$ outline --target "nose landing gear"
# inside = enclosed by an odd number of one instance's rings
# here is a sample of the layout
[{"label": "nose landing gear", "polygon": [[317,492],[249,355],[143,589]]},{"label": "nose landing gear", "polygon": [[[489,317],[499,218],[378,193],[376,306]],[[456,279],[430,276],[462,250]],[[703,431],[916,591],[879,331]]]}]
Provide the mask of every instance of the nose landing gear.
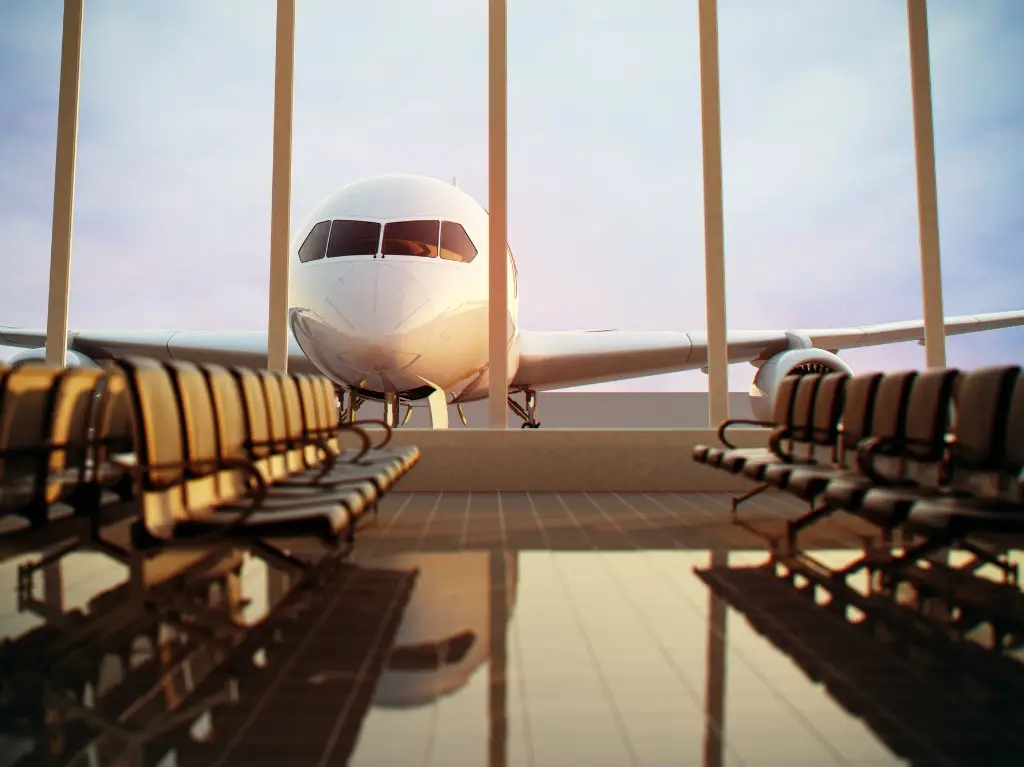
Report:
[{"label": "nose landing gear", "polygon": [[524,390],[525,406],[521,405],[510,396],[507,398],[509,408],[524,421],[520,428],[538,429],[541,425],[536,417],[537,397],[535,390]]}]

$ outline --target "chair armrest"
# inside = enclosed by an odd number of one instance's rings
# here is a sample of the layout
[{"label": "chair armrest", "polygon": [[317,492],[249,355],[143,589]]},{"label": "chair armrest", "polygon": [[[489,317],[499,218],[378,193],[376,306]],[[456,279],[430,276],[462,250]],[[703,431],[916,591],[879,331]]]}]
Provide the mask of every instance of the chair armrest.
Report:
[{"label": "chair armrest", "polygon": [[224,459],[220,463],[220,468],[229,470],[234,469],[241,470],[253,481],[248,497],[252,502],[240,519],[244,520],[249,514],[257,510],[262,504],[266,496],[268,488],[264,477],[250,460],[245,458]]},{"label": "chair armrest", "polygon": [[736,449],[736,446],[729,442],[725,437],[725,433],[728,428],[737,425],[743,425],[763,427],[767,428],[779,426],[775,423],[750,419],[737,419],[729,419],[721,423],[717,430],[717,439],[724,445],[730,449]]},{"label": "chair armrest", "polygon": [[382,420],[365,419],[353,421],[349,425],[356,427],[374,426],[379,427],[384,430],[384,438],[377,444],[371,447],[375,450],[385,447],[390,441],[393,430],[389,424]]},{"label": "chair armrest", "polygon": [[359,452],[351,459],[346,463],[355,463],[367,453],[371,449],[371,445],[368,434],[354,422],[340,424],[337,433],[339,435],[343,432],[350,432],[359,438],[361,445]]},{"label": "chair armrest", "polygon": [[883,476],[874,465],[874,459],[882,449],[895,445],[896,441],[890,438],[871,437],[859,443],[856,449],[856,456],[857,466],[861,473],[878,485],[890,485],[894,483],[894,478]]},{"label": "chair armrest", "polygon": [[781,459],[784,463],[792,463],[793,459],[792,452],[783,450],[781,446],[781,441],[787,438],[791,435],[791,431],[789,427],[778,427],[770,434],[768,446],[771,452]]}]

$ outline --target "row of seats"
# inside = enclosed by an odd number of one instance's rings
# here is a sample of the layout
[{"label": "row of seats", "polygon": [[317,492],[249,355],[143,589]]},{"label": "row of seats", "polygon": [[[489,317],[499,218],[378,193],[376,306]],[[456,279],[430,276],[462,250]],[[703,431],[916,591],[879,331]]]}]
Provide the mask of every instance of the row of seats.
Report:
[{"label": "row of seats", "polygon": [[[132,504],[136,518],[132,526],[132,542],[135,549],[154,549],[182,541],[193,543],[206,539],[315,537],[331,543],[353,539],[357,523],[367,510],[376,510],[380,497],[419,460],[416,447],[388,448],[391,431],[383,422],[368,421],[340,424],[332,382],[324,377],[129,357],[97,369],[59,369],[35,364],[0,369],[0,515],[23,515],[34,529],[53,525],[62,508],[100,524],[107,510]],[[338,441],[348,435],[360,441],[358,449],[345,449]],[[373,444],[367,427],[382,428],[384,437]]]},{"label": "row of seats", "polygon": [[[943,548],[959,547],[983,556],[988,550],[977,545],[976,538],[1024,535],[1024,379],[1018,366],[996,366],[965,373],[952,368],[848,376],[841,373],[788,376],[779,385],[771,421],[757,424],[772,428],[768,449],[736,449],[728,440],[727,431],[735,425],[759,423],[738,419],[724,422],[719,429],[720,446],[697,446],[692,457],[697,462],[746,477],[757,483],[751,492],[737,498],[735,506],[769,487],[786,491],[811,504],[810,512],[788,523],[788,539],[792,549],[799,530],[839,510],[851,513],[880,527],[889,540],[897,528],[923,538],[901,557],[887,560],[889,568],[920,559]],[[867,557],[856,566],[882,565]]]}]

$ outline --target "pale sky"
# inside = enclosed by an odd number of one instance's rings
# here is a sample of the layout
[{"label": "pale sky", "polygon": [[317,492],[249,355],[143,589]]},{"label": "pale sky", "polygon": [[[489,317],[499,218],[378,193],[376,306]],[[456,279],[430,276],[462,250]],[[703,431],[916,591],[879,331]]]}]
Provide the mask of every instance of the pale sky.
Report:
[{"label": "pale sky", "polygon": [[[70,320],[73,329],[263,329],[267,314],[275,2],[271,0],[86,0]],[[702,329],[705,322],[697,1],[628,3],[603,0],[509,0],[509,237],[520,271],[522,326],[531,329]],[[921,308],[906,13],[904,0],[719,0],[729,327],[734,329],[842,326],[920,318]],[[486,1],[474,0],[346,2],[298,0],[292,221],[297,223],[326,194],[360,177],[407,171],[451,180],[486,205]],[[1024,4],[1017,0],[929,1],[945,309],[948,315],[1024,309],[1024,87]],[[60,0],[0,1],[0,325],[45,325],[62,6]],[[994,362],[1024,363],[1024,330],[1012,329],[949,340],[949,363],[967,368]],[[923,365],[923,349],[914,344],[844,353],[855,370]],[[705,389],[706,377],[694,371],[603,385],[602,390]],[[731,388],[745,391],[755,371],[746,363],[731,366]]]}]

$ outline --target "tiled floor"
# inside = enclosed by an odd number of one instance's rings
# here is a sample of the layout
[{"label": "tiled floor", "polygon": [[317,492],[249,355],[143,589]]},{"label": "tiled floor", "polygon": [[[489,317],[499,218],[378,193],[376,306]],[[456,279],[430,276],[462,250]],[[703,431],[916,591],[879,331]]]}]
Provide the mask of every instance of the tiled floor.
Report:
[{"label": "tiled floor", "polygon": [[[153,729],[124,764],[170,765],[765,765],[1018,764],[1024,745],[1020,718],[1021,664],[1010,652],[1000,656],[925,633],[899,633],[883,620],[856,622],[759,566],[768,561],[767,546],[800,507],[783,496],[761,496],[743,505],[740,524],[730,524],[727,497],[695,494],[395,494],[382,505],[377,523],[362,530],[353,555],[330,571],[320,589],[288,589],[287,577],[255,557],[238,555],[239,574],[226,567],[211,592],[221,610],[220,645],[182,642],[183,630],[164,613],[134,609],[126,568],[94,553],[74,553],[38,576],[35,590],[55,613],[93,607],[78,629],[84,640],[48,656],[60,636],[73,628],[18,610],[15,587],[18,558],[0,563],[0,629],[12,641],[0,651],[1,765],[46,763],[28,720],[19,732],[11,713],[32,711],[29,695],[46,668],[97,715],[121,720],[122,729]],[[50,714],[66,724],[44,735],[55,764],[115,764],[129,743],[124,737]],[[844,517],[809,530],[804,542],[817,559],[835,568],[853,559],[871,531]],[[168,710],[189,711],[178,723],[168,722]],[[180,615],[210,613],[185,604]]]}]

